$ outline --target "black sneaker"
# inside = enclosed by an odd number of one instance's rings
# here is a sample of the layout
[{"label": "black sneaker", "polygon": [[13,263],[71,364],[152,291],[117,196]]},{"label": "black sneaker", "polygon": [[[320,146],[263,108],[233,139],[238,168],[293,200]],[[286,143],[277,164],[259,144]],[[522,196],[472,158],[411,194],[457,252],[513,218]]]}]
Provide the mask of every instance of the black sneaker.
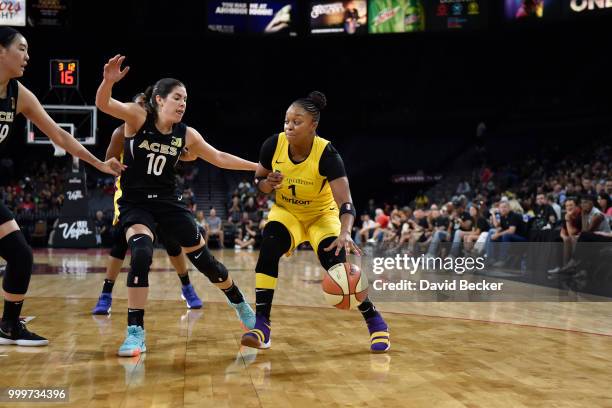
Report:
[{"label": "black sneaker", "polygon": [[19,322],[17,326],[12,327],[7,324],[0,324],[0,345],[13,345],[34,347],[37,346],[46,346],[49,342],[47,339],[29,331],[27,329],[24,323]]}]

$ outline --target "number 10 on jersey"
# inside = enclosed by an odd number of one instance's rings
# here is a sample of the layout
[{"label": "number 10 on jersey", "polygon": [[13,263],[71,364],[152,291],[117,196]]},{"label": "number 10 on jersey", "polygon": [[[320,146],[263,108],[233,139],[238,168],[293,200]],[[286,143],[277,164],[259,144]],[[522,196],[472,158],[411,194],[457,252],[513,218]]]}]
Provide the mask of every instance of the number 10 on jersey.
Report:
[{"label": "number 10 on jersey", "polygon": [[157,155],[157,157],[154,153],[150,153],[146,156],[148,159],[148,163],[147,174],[153,174],[157,176],[161,175],[163,171],[164,167],[166,163],[166,157],[163,155]]}]

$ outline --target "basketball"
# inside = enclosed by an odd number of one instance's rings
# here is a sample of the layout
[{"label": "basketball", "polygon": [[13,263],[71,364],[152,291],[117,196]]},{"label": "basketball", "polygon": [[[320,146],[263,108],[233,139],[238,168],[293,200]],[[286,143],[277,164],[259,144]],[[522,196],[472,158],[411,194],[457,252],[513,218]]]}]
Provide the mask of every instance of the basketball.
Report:
[{"label": "basketball", "polygon": [[368,291],[368,283],[367,278],[363,276],[358,266],[348,262],[334,266],[327,271],[322,282],[322,287],[327,303],[339,309],[347,310],[354,309],[366,299]]}]

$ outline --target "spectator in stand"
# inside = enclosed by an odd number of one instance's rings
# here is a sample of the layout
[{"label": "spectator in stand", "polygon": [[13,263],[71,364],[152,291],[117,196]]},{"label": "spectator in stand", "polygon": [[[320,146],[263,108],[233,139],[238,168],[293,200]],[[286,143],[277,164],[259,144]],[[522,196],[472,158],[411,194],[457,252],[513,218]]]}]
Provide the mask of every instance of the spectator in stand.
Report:
[{"label": "spectator in stand", "polygon": [[389,218],[380,207],[375,210],[376,215],[375,220],[375,227],[373,235],[367,242],[373,243],[377,242],[382,239],[384,231],[388,226],[389,222]]},{"label": "spectator in stand", "polygon": [[605,191],[608,195],[612,196],[612,180],[607,180],[605,184]]},{"label": "spectator in stand", "polygon": [[391,212],[390,221],[387,227],[384,231],[383,236],[383,242],[397,243],[399,240],[401,234],[402,222],[401,218],[400,213],[396,208]]},{"label": "spectator in stand", "polygon": [[595,207],[596,197],[595,195],[583,195],[581,200],[582,220],[582,230],[581,235],[586,232],[594,233],[598,231],[603,232],[610,232],[610,226],[606,219],[605,215],[597,208]]},{"label": "spectator in stand", "polygon": [[469,211],[472,222],[472,228],[470,232],[464,235],[464,249],[468,252],[472,251],[472,249],[479,251],[479,249],[475,245],[476,242],[482,243],[480,250],[482,249],[482,245],[486,240],[490,229],[490,225],[485,216],[485,205],[474,202]]},{"label": "spectator in stand", "polygon": [[240,195],[240,199],[244,202],[249,191],[251,187],[251,185],[247,180],[246,178],[243,178],[241,182],[239,183],[238,188],[238,194]]},{"label": "spectator in stand", "polygon": [[252,225],[252,222],[249,216],[248,212],[243,212],[240,226],[239,231],[239,236],[235,240],[235,249],[239,250],[244,248],[253,249],[255,242],[255,238],[257,234]]},{"label": "spectator in stand", "polygon": [[220,248],[223,248],[224,236],[222,225],[222,221],[216,214],[215,208],[211,208],[209,216],[206,221],[208,227],[206,230],[206,235],[205,239],[208,246],[209,238],[212,237],[217,237],[219,241]]},{"label": "spectator in stand", "polygon": [[552,229],[555,225],[558,219],[556,213],[553,208],[548,202],[547,198],[542,192],[536,196],[536,204],[534,208],[535,217],[532,224],[532,230],[539,231]]},{"label": "spectator in stand", "polygon": [[229,216],[227,221],[233,224],[237,224],[240,223],[241,216],[242,212],[242,207],[240,201],[240,199],[238,195],[234,195],[232,198],[232,203],[230,208],[228,211]]},{"label": "spectator in stand", "polygon": [[[453,227],[453,242],[451,248],[450,255],[456,257],[460,255],[461,245],[467,235],[471,234],[476,221],[470,212],[466,212],[462,206],[459,206],[453,213],[451,216],[451,220]],[[478,212],[476,209],[475,211],[476,215]]]},{"label": "spectator in stand", "polygon": [[[488,262],[492,263],[496,267],[501,267],[505,266],[509,242],[527,242],[526,235],[525,224],[521,215],[511,210],[509,202],[503,201],[500,203],[498,212],[493,212],[496,221],[494,224],[495,227],[489,231],[488,243],[486,249]],[[498,248],[494,243],[501,243]]]},{"label": "spectator in stand", "polygon": [[267,210],[268,208],[268,196],[260,193],[260,194],[257,195],[256,204],[258,209],[261,210]]},{"label": "spectator in stand", "polygon": [[561,267],[557,267],[548,271],[548,273],[558,273],[561,269],[563,267],[568,264],[573,255],[574,249],[579,236],[581,232],[582,222],[581,208],[578,206],[574,197],[568,197],[565,202],[565,214],[560,235],[563,242],[563,263]]},{"label": "spectator in stand", "polygon": [[254,222],[259,222],[260,217],[259,216],[257,205],[253,196],[249,196],[246,201],[245,206],[244,204],[244,209],[248,214],[250,219]]},{"label": "spectator in stand", "polygon": [[207,230],[208,226],[207,227],[205,216],[203,211],[202,210],[198,210],[197,212],[196,210],[196,223],[199,224],[197,225]]},{"label": "spectator in stand", "polygon": [[439,243],[443,241],[448,241],[450,234],[450,221],[447,212],[447,207],[443,206],[441,210],[431,210],[431,223],[430,228],[432,231],[432,236],[427,255],[429,257],[436,257],[438,251]]},{"label": "spectator in stand", "polygon": [[599,259],[599,253],[600,247],[590,245],[593,243],[612,243],[612,232],[610,226],[606,221],[604,216],[594,205],[595,197],[587,195],[581,199],[582,221],[582,230],[579,235],[572,259],[558,272],[563,273],[575,270],[577,266],[586,261],[591,261]]},{"label": "spectator in stand", "polygon": [[604,192],[600,192],[598,195],[597,203],[600,210],[606,217],[609,221],[612,217],[612,200],[609,194],[608,194]]},{"label": "spectator in stand", "polygon": [[110,221],[105,218],[103,211],[99,210],[96,213],[95,224],[96,240],[97,246],[106,246],[113,239],[110,235],[110,230],[111,226]]},{"label": "spectator in stand", "polygon": [[19,205],[18,208],[18,212],[31,213],[35,212],[36,206],[32,198],[32,194],[28,193],[26,193],[23,200]]},{"label": "spectator in stand", "polygon": [[595,195],[598,193],[597,192],[594,186],[591,178],[585,176],[585,177],[582,178],[582,193],[584,194],[591,195]]},{"label": "spectator in stand", "polygon": [[555,212],[556,217],[557,221],[561,220],[561,206],[556,202],[555,197],[553,194],[547,194],[546,199],[548,204],[552,207]]},{"label": "spectator in stand", "polygon": [[361,227],[357,233],[355,237],[355,241],[357,245],[361,245],[369,240],[373,233],[376,227],[376,223],[371,219],[368,213],[361,214]]},{"label": "spectator in stand", "polygon": [[429,227],[426,214],[420,207],[413,211],[413,219],[408,219],[407,223],[409,226],[408,230],[404,232],[400,241],[400,245],[407,241],[409,244],[408,251],[414,253],[416,244],[427,240],[427,231]]}]

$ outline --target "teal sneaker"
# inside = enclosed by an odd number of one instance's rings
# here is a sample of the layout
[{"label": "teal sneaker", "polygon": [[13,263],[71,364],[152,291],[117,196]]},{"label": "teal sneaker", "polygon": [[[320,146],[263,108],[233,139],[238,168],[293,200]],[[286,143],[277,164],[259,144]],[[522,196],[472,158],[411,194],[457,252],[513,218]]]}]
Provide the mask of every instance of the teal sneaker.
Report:
[{"label": "teal sneaker", "polygon": [[241,323],[242,328],[246,331],[253,329],[255,325],[256,319],[255,314],[253,310],[246,300],[240,303],[236,304],[233,303],[228,300],[228,304],[235,309],[237,315]]},{"label": "teal sneaker", "polygon": [[145,335],[145,331],[141,326],[132,325],[127,327],[126,338],[124,342],[119,349],[118,356],[125,357],[132,357],[140,355],[142,353],[146,352]]}]

